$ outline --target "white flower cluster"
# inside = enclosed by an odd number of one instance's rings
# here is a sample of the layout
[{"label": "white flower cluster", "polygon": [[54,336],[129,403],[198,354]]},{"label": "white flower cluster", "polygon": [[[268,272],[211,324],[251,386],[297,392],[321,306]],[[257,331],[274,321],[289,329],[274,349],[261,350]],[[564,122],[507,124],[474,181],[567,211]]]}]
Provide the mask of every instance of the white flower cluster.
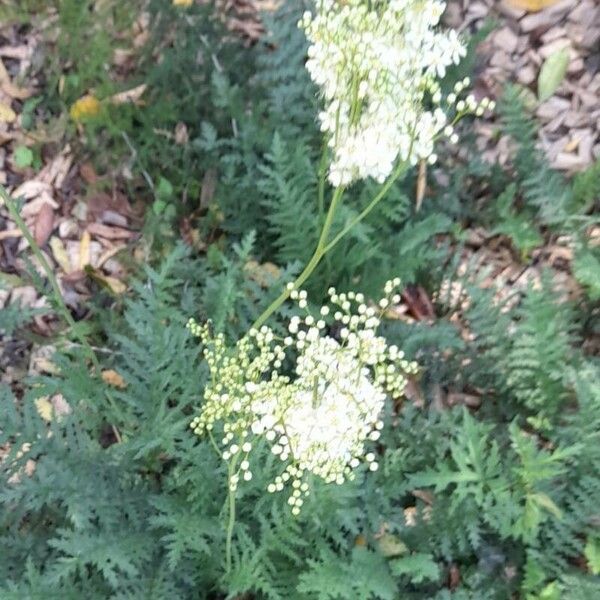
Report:
[{"label": "white flower cluster", "polygon": [[[305,13],[299,24],[304,30],[310,43],[306,66],[314,82],[320,87],[326,106],[319,116],[322,130],[327,133],[333,156],[328,178],[335,187],[371,176],[381,183],[389,176],[397,159],[414,163],[420,159],[432,156],[434,141],[448,124],[446,113],[440,108],[441,96],[435,77],[443,77],[449,65],[457,63],[467,50],[454,31],[435,31],[446,3],[433,0],[316,0],[316,14]],[[424,105],[427,96],[431,97],[434,108],[428,111]]]},{"label": "white flower cluster", "polygon": [[[416,371],[416,364],[407,361],[401,351],[376,334],[381,316],[391,301],[399,301],[394,292],[399,281],[386,283],[386,294],[377,307],[367,306],[361,293],[338,294],[331,288],[329,303],[321,307],[317,319],[307,311],[306,292],[291,290],[291,296],[307,313],[305,317],[293,316],[288,325],[289,335],[279,341],[272,330],[264,325],[259,331],[253,330],[232,349],[226,347],[223,335],[211,336],[207,325],[200,326],[191,320],[189,327],[205,343],[204,353],[211,375],[201,413],[191,424],[196,434],[212,433],[216,426],[221,434],[222,457],[233,465],[229,485],[234,492],[240,479],[251,480],[249,455],[258,438],[266,440],[273,454],[286,464],[284,470],[267,488],[269,492],[281,491],[288,485],[292,488],[288,501],[297,515],[309,490],[308,475],[313,474],[330,483],[340,484],[354,477],[354,470],[365,460],[373,472],[379,468],[374,452],[368,450],[368,442],[378,440],[383,424],[380,416],[387,396],[398,397],[402,395],[406,382],[405,376]],[[280,374],[285,358],[293,358],[288,375]],[[334,323],[340,334],[334,337],[329,333]]]}]

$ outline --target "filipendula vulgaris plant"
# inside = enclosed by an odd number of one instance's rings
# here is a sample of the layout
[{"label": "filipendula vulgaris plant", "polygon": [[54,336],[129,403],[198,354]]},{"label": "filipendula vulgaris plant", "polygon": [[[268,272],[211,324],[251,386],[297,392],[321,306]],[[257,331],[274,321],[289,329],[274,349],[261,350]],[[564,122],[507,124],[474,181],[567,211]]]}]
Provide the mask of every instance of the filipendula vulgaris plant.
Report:
[{"label": "filipendula vulgaris plant", "polygon": [[[381,317],[359,293],[330,291],[330,302],[321,308],[319,318],[294,316],[288,324],[289,335],[282,340],[264,323],[290,296],[302,311],[307,309],[306,291],[300,289],[324,256],[379,203],[402,173],[422,159],[435,163],[434,144],[442,135],[456,143],[455,123],[467,114],[481,114],[494,104],[486,99],[477,102],[472,95],[459,99],[469,81],[458,82],[453,92],[443,98],[438,79],[467,52],[457,33],[435,30],[446,4],[434,0],[317,0],[314,13],[306,12],[299,23],[310,42],[306,67],[319,89],[324,108],[318,116],[325,141],[319,172],[317,206],[323,222],[317,248],[301,273],[258,318],[249,332],[230,348],[222,334],[211,335],[210,325],[190,321],[189,327],[201,340],[210,375],[201,412],[191,423],[195,434],[209,436],[216,450],[228,464],[228,516],[226,542],[226,568],[230,571],[237,485],[252,478],[249,456],[258,439],[267,441],[284,466],[280,475],[268,485],[267,492],[290,490],[288,501],[294,514],[299,514],[309,488],[309,474],[335,485],[351,479],[362,461],[377,470],[375,456],[368,443],[377,439],[382,425],[380,417],[386,397],[399,398],[403,393],[407,375],[416,371],[416,365],[405,360],[400,350],[375,333]],[[358,180],[372,178],[383,185],[361,213],[333,236],[330,231],[346,188]],[[394,293],[400,281],[386,283],[386,296],[378,302],[380,312],[399,298]],[[324,198],[327,179],[334,190],[326,212]],[[331,319],[342,327],[339,336],[329,335]],[[282,371],[283,362],[291,358],[293,369]]]}]

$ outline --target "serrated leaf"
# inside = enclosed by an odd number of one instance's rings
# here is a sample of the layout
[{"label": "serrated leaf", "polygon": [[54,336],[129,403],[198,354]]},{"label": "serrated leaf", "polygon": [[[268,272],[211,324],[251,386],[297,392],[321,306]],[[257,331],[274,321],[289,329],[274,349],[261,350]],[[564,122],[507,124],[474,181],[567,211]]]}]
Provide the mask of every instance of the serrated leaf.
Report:
[{"label": "serrated leaf", "polygon": [[556,518],[561,519],[562,517],[562,512],[559,508],[554,502],[547,494],[539,492],[531,496],[532,500],[540,506],[544,508],[555,516]]},{"label": "serrated leaf", "polygon": [[541,68],[538,80],[538,98],[540,102],[543,102],[552,96],[558,88],[566,75],[570,60],[568,47],[558,50],[548,57]]},{"label": "serrated leaf", "polygon": [[584,550],[584,554],[586,558],[588,563],[588,567],[590,571],[593,575],[600,575],[600,538],[589,538],[587,542]]},{"label": "serrated leaf", "polygon": [[397,575],[402,575],[406,576],[414,583],[419,583],[426,580],[433,581],[438,579],[439,575],[439,567],[431,554],[419,553],[415,553],[406,557],[394,560],[390,564],[393,573]]},{"label": "serrated leaf", "polygon": [[573,263],[573,273],[578,282],[586,288],[591,299],[594,300],[600,298],[600,260],[593,254],[589,251],[585,251],[577,254]]}]

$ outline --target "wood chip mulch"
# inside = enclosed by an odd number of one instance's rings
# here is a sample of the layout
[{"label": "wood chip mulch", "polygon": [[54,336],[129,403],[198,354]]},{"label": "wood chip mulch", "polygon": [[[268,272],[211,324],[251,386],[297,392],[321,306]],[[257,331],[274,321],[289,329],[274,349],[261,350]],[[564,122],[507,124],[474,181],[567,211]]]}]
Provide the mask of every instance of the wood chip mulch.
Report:
[{"label": "wood chip mulch", "polygon": [[[546,101],[533,108],[541,126],[538,145],[545,151],[552,166],[556,169],[569,173],[583,170],[600,157],[600,4],[595,0],[560,0],[537,12],[529,12],[519,7],[527,4],[520,0],[450,0],[445,18],[448,25],[467,32],[477,31],[490,17],[496,21],[497,27],[478,48],[479,70],[475,86],[492,96],[499,98],[507,81],[518,84],[528,91],[534,105],[540,69],[548,57],[565,47],[569,50],[570,59],[566,77],[554,95]],[[481,150],[489,161],[499,160],[503,165],[508,160],[510,143],[507,136],[496,137],[497,127],[492,121],[478,123]]]},{"label": "wood chip mulch", "polygon": [[[21,199],[21,214],[50,267],[54,270],[64,301],[78,319],[86,317],[86,303],[102,286],[117,295],[126,291],[126,269],[121,259],[121,254],[131,254],[142,224],[141,213],[118,188],[113,177],[99,178],[90,163],[80,163],[65,134],[69,116],[28,112],[27,103],[44,94],[43,53],[49,50],[43,44],[49,29],[57,21],[51,11],[49,17],[32,25],[0,24],[0,183],[5,186],[12,197]],[[0,382],[10,383],[19,382],[26,373],[45,371],[49,363],[45,358],[49,347],[43,340],[51,340],[59,323],[49,309],[49,299],[40,293],[33,284],[29,264],[45,279],[42,267],[28,250],[28,243],[0,201],[0,307],[15,306],[40,310],[28,331],[17,333],[19,339],[9,338],[0,331]],[[30,153],[32,164],[21,164],[18,157],[20,152]]]}]

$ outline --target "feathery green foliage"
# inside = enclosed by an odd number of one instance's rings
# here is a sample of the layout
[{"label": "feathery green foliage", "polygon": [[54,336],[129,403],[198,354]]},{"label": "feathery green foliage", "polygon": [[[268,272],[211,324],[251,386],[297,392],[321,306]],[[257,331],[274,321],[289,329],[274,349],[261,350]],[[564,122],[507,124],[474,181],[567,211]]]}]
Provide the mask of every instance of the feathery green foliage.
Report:
[{"label": "feathery green foliage", "polygon": [[[127,107],[114,120],[124,126],[139,153],[137,166],[181,200],[169,218],[200,211],[207,249],[202,254],[173,243],[165,214],[156,209],[145,232],[160,241],[161,259],[152,258],[120,309],[97,321],[103,346],[102,365],[122,377],[122,384],[110,385],[68,346],[55,354],[56,374],[29,377],[17,395],[0,388],[0,599],[45,598],[335,600],[588,599],[598,591],[597,545],[600,538],[600,373],[597,357],[579,341],[597,324],[595,250],[586,237],[600,188],[597,164],[571,182],[552,172],[535,148],[535,128],[515,90],[508,90],[501,125],[517,142],[510,170],[487,164],[475,156],[464,164],[441,161],[419,212],[414,207],[415,173],[396,183],[379,206],[328,255],[307,283],[317,302],[329,287],[360,289],[371,299],[386,278],[397,275],[434,300],[426,319],[386,318],[383,335],[421,365],[420,374],[410,382],[408,398],[387,405],[382,436],[374,448],[381,468],[338,486],[316,482],[297,519],[279,494],[264,493],[279,466],[266,447],[258,449],[262,464],[238,490],[232,568],[227,573],[224,551],[227,472],[209,441],[191,434],[189,424],[200,405],[208,369],[185,324],[191,316],[236,341],[311,255],[321,224],[318,175],[322,149],[315,122],[315,95],[303,68],[305,41],[294,25],[303,7],[291,2],[265,18],[269,34],[250,51],[224,36],[210,6],[194,5],[186,15],[151,1],[152,39],[159,45],[174,22],[180,27],[161,63],[153,68],[147,108]],[[547,275],[539,289],[532,287],[501,302],[472,262],[462,269],[464,227],[475,225],[511,240],[523,265],[548,236],[571,234],[578,257],[574,268],[588,295],[568,301]],[[367,181],[348,190],[332,231],[339,231],[365,207],[377,186]],[[188,145],[175,148],[147,132],[155,118],[157,127],[186,123],[190,136]],[[0,334],[14,333],[32,315],[10,309],[0,314]],[[216,174],[214,194],[200,207],[206,172]],[[48,421],[38,409],[40,399],[55,406]],[[284,333],[276,314],[273,329]],[[457,302],[453,284],[463,292]]]}]

